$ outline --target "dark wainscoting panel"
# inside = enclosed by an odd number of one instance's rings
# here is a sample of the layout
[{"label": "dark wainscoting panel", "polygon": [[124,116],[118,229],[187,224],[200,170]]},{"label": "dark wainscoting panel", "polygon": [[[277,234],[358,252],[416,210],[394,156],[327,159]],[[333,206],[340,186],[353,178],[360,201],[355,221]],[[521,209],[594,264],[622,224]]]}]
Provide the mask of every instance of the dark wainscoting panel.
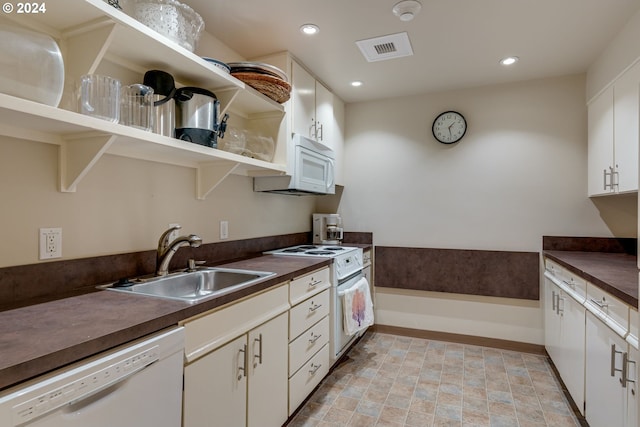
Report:
[{"label": "dark wainscoting panel", "polygon": [[375,287],[397,288],[512,298],[532,300],[539,300],[540,257],[538,252],[518,252],[396,247],[375,246]]},{"label": "dark wainscoting panel", "polygon": [[[121,278],[127,278],[143,276],[154,273],[156,259],[156,250],[96,257],[48,262],[19,266],[0,268],[0,311],[95,291],[95,286],[116,281]],[[170,271],[186,268],[189,258],[206,261],[209,266],[231,261],[260,255],[263,251],[310,242],[311,233],[295,233],[291,234],[205,244],[198,248],[184,247],[177,251],[170,264]]]},{"label": "dark wainscoting panel", "polygon": [[637,255],[637,238],[609,238],[587,237],[544,236],[543,237],[543,250],[570,251],[592,252],[625,253],[631,255]]}]

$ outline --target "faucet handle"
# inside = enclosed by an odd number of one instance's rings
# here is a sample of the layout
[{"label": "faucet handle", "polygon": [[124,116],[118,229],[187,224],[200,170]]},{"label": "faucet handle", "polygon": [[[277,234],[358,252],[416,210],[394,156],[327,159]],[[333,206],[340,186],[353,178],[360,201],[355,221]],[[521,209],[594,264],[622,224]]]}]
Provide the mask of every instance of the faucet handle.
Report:
[{"label": "faucet handle", "polygon": [[188,265],[187,272],[192,272],[197,270],[197,266],[203,265],[206,264],[206,261],[202,260],[201,261],[197,261],[194,259],[189,259],[188,261]]},{"label": "faucet handle", "polygon": [[161,236],[158,243],[158,248],[159,250],[167,247],[169,242],[169,238],[172,232],[173,232],[182,228],[180,225],[175,225],[164,232]]}]

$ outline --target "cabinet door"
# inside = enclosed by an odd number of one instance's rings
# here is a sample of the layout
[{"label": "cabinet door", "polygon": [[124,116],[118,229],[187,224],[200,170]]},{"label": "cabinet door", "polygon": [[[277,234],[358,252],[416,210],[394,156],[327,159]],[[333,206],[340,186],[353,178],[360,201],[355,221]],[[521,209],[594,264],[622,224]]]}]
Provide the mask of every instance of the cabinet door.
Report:
[{"label": "cabinet door", "polygon": [[556,310],[557,296],[561,290],[552,282],[549,279],[545,278],[544,295],[544,321],[545,343],[545,348],[555,364],[559,357],[560,328],[561,328],[560,318]]},{"label": "cabinet door", "polygon": [[559,299],[559,317],[561,320],[559,346],[560,350],[558,360],[554,362],[564,383],[581,413],[584,414],[585,357],[585,309],[583,305],[579,303],[566,293],[561,292]]},{"label": "cabinet door", "polygon": [[245,368],[246,367],[247,335],[242,336],[185,367],[184,390],[184,427],[203,427],[226,426],[242,427],[246,425],[247,379]]},{"label": "cabinet door", "polygon": [[[585,418],[591,427],[600,427],[623,426],[625,420],[627,389],[622,387],[620,382],[622,365],[622,354],[627,351],[627,343],[603,323],[587,311],[586,320],[586,403]],[[615,369],[612,376],[612,368]]]},{"label": "cabinet door", "polygon": [[618,192],[638,191],[638,160],[640,97],[640,62],[622,75],[614,84],[614,156],[615,166],[618,173],[616,179]]},{"label": "cabinet door", "polygon": [[333,138],[332,134],[334,127],[333,102],[333,94],[328,89],[318,82],[316,82],[315,89],[315,111],[317,131],[317,140],[323,142],[333,149],[335,149],[333,142]]},{"label": "cabinet door", "polygon": [[639,403],[638,382],[638,363],[640,363],[640,352],[630,345],[629,344],[628,360],[629,358],[627,369],[628,369],[627,376],[628,379],[627,384],[627,421],[626,426],[631,427],[638,427],[638,407]]},{"label": "cabinet door", "polygon": [[[609,168],[613,166],[613,87],[609,87],[589,104],[588,111],[588,192],[589,196],[606,194],[613,192],[608,186],[605,190],[604,184],[605,178],[604,172],[610,172]],[[607,178],[607,183],[610,183],[610,178]]]},{"label": "cabinet door", "polygon": [[297,63],[293,60],[292,65],[292,80],[293,132],[303,135],[315,140],[315,78]]},{"label": "cabinet door", "polygon": [[[288,313],[284,313],[277,317],[249,332],[249,379],[247,425],[251,427],[278,427],[284,424],[288,417]],[[231,426],[235,424],[223,423],[219,425]]]}]

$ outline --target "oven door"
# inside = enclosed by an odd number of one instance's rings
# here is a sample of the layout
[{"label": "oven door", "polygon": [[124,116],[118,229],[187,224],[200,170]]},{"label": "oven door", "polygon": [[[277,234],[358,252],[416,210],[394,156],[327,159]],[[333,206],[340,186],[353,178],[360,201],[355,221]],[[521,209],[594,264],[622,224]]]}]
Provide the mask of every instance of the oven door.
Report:
[{"label": "oven door", "polygon": [[298,145],[295,148],[295,162],[294,185],[297,189],[316,193],[331,194],[335,194],[334,171],[334,162],[331,158],[302,146]]},{"label": "oven door", "polygon": [[331,287],[332,294],[332,301],[335,308],[332,313],[333,326],[332,347],[332,363],[339,359],[353,341],[363,334],[364,330],[357,333],[351,336],[345,334],[343,325],[344,319],[343,307],[341,294],[348,289],[356,285],[359,280],[364,276],[361,270],[338,284],[338,287]]}]

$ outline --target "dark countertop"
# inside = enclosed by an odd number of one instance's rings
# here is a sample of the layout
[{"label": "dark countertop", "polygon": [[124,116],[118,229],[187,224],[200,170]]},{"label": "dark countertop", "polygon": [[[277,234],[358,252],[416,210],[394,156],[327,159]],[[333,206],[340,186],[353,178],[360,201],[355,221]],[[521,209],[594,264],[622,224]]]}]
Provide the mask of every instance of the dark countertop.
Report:
[{"label": "dark countertop", "polygon": [[571,251],[545,250],[544,255],[591,283],[634,307],[638,308],[638,293],[639,273],[636,256],[623,253],[589,252],[585,251]]},{"label": "dark countertop", "polygon": [[0,312],[0,390],[21,382],[171,326],[177,325],[180,321],[281,283],[303,274],[331,264],[332,259],[311,257],[282,257],[267,255],[220,265],[225,267],[276,272],[276,276],[261,281],[250,287],[196,304],[139,295],[130,295],[106,290],[6,311]]}]

